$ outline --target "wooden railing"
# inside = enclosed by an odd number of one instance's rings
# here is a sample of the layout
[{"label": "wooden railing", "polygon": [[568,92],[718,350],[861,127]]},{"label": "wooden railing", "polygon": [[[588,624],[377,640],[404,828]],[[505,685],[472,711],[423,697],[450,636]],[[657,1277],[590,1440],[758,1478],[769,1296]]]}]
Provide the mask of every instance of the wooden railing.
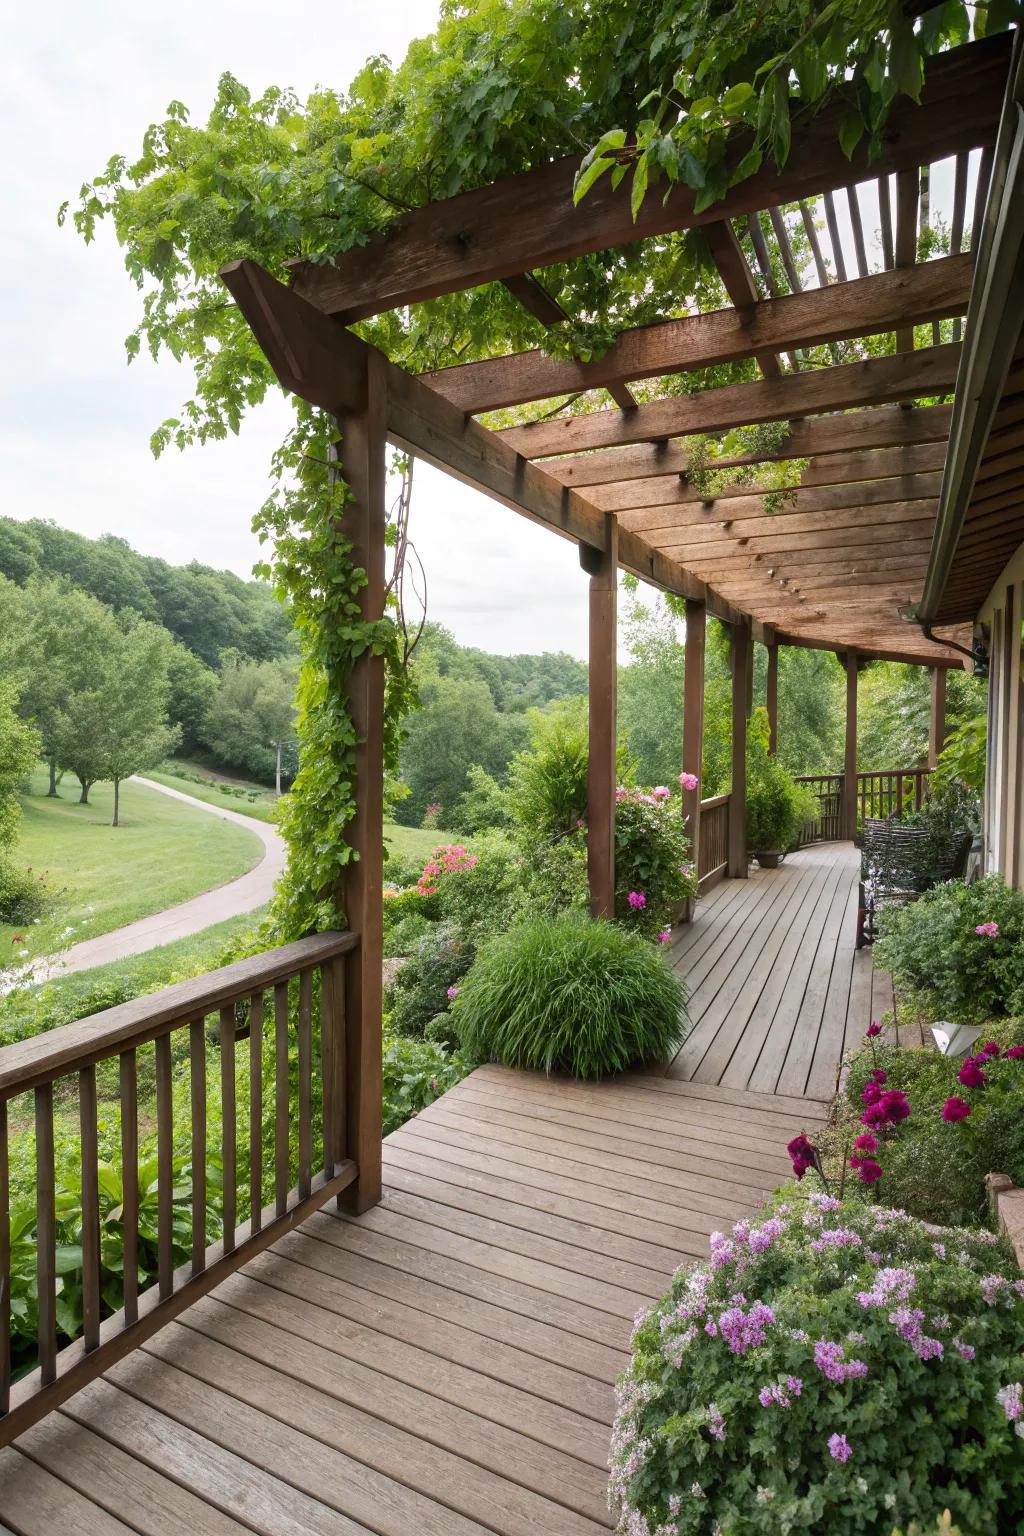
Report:
[{"label": "wooden railing", "polygon": [[[346,1153],[344,956],[358,945],[356,934],[327,933],[284,946],[0,1050],[0,1446],[10,1440],[149,1336],[260,1249],[355,1181],[359,1169]],[[10,1143],[12,1125],[25,1137],[34,1124],[34,1187],[12,1189]],[[140,1129],[155,1122],[155,1151],[140,1164]],[[68,1314],[80,1296],[80,1337]],[[24,1334],[35,1305],[34,1340]]]},{"label": "wooden railing", "polygon": [[725,873],[728,860],[728,833],[729,811],[731,797],[728,793],[701,801],[700,812],[698,858],[698,889],[705,889]]},{"label": "wooden railing", "polygon": [[[929,770],[920,768],[905,770],[879,770],[859,772],[856,777],[857,810],[860,821],[870,818],[883,819],[921,809],[927,792]],[[819,841],[837,840],[843,836],[842,816],[845,774],[798,775],[795,779],[818,797],[819,807],[816,817],[806,824],[801,835],[800,847]]]}]

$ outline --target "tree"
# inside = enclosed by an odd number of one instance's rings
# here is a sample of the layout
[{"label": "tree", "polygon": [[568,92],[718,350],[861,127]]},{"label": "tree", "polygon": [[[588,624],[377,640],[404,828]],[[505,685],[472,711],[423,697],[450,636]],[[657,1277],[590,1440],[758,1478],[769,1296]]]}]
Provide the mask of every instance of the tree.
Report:
[{"label": "tree", "polygon": [[19,717],[17,692],[12,681],[0,681],[0,854],[14,843],[20,815],[18,792],[21,785],[31,772],[39,756],[40,744],[38,733]]},{"label": "tree", "polygon": [[396,815],[406,824],[419,825],[428,805],[437,802],[441,807],[441,825],[445,825],[469,787],[469,767],[476,765],[501,782],[504,778],[511,757],[527,743],[529,729],[524,715],[499,713],[485,682],[433,676],[420,683],[421,708],[410,717],[401,751],[401,775],[411,794],[397,806]]},{"label": "tree", "polygon": [[209,713],[218,690],[218,675],[182,643],[176,642],[170,648],[168,664],[168,713],[171,723],[180,726],[182,750],[195,751],[203,741],[203,732]]},{"label": "tree", "polygon": [[[866,668],[859,679],[858,722],[858,760],[866,770],[914,767],[924,762],[927,754],[930,717],[930,677],[928,668],[904,663],[874,662]],[[959,669],[947,672],[947,736],[983,712],[986,702],[985,685]]]},{"label": "tree", "polygon": [[75,773],[82,787],[81,803],[88,803],[88,791],[96,781],[111,780],[114,786],[113,826],[118,826],[120,781],[153,765],[171,751],[180,739],[180,729],[168,722],[170,638],[160,626],[138,621],[118,630],[116,641],[105,654],[90,687],[77,693],[58,714],[55,737],[58,762]]},{"label": "tree", "polygon": [[254,662],[236,653],[228,653],[221,670],[219,686],[212,700],[200,736],[223,764],[243,770],[262,780],[273,778],[280,795],[283,771],[295,774],[295,697],[297,677],[295,664],[285,660]]},{"label": "tree", "polygon": [[[845,674],[834,653],[792,646],[779,646],[778,704],[778,755],[780,763],[793,775],[837,772],[842,766],[845,735]],[[765,702],[767,651],[758,644],[754,649],[754,702]]]},{"label": "tree", "polygon": [[651,608],[632,597],[625,606],[623,634],[630,663],[618,671],[618,723],[638,766],[638,780],[645,785],[670,784],[677,778],[681,767],[684,649],[678,633],[678,620],[660,595]]}]

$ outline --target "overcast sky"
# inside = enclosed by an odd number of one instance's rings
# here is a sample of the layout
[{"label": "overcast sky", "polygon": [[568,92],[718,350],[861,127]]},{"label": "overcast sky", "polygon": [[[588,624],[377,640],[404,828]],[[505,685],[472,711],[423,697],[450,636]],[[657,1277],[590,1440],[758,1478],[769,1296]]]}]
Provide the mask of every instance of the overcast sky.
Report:
[{"label": "overcast sky", "polygon": [[[172,8],[104,1],[36,0],[8,12],[0,71],[0,123],[7,148],[0,318],[0,482],[3,513],[19,517],[46,517],[91,536],[115,532],[143,551],[180,564],[193,559],[248,575],[258,552],[249,521],[266,494],[268,458],[288,422],[288,405],[278,397],[251,414],[238,439],[152,459],[148,434],[191,394],[191,372],[143,358],[126,368],[123,341],[137,319],[139,301],[110,228],[87,249],[72,228],[57,229],[56,209],[117,152],[137,153],[146,125],[162,117],[171,99],[183,100],[196,120],[205,120],[220,72],[228,69],[256,92],[270,84],[291,85],[304,95],[318,83],[344,88],[370,53],[400,59],[410,39],[433,30],[437,0],[301,0],[288,8],[262,0],[177,0]],[[412,533],[428,569],[431,616],[449,626],[460,641],[504,652],[564,649],[583,656],[586,648],[586,584],[572,546],[422,464],[417,473]]]}]

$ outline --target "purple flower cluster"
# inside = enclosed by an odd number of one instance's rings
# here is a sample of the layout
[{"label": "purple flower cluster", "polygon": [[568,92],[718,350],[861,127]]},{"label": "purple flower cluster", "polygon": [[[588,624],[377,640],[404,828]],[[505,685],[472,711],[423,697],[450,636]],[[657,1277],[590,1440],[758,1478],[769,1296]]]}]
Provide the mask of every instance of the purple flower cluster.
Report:
[{"label": "purple flower cluster", "polygon": [[830,1455],[833,1459],[844,1464],[852,1454],[852,1448],[846,1436],[835,1432],[827,1442]]},{"label": "purple flower cluster", "polygon": [[916,1279],[912,1271],[900,1268],[887,1267],[879,1270],[876,1275],[874,1284],[871,1290],[857,1293],[857,1300],[864,1309],[887,1306],[891,1301],[904,1301],[908,1299],[916,1284]]},{"label": "purple flower cluster", "polygon": [[763,1408],[768,1408],[774,1404],[787,1410],[791,1405],[792,1399],[801,1395],[803,1384],[802,1379],[791,1375],[786,1377],[785,1384],[776,1383],[764,1386],[759,1392],[758,1401]]},{"label": "purple flower cluster", "polygon": [[862,1246],[862,1239],[858,1234],[850,1229],[842,1228],[824,1229],[817,1238],[811,1240],[810,1247],[814,1252],[821,1252],[828,1248],[834,1248],[857,1247]]},{"label": "purple flower cluster", "polygon": [[836,1343],[824,1339],[816,1342],[814,1349],[814,1362],[818,1369],[831,1381],[838,1384],[844,1383],[849,1380],[866,1376],[868,1372],[866,1363],[859,1360],[847,1360],[844,1347]]},{"label": "purple flower cluster", "polygon": [[1024,1385],[1020,1382],[1014,1382],[998,1390],[996,1394],[996,1400],[1004,1410],[1007,1420],[1015,1425],[1015,1433],[1024,1437]]},{"label": "purple flower cluster", "polygon": [[740,1305],[725,1310],[718,1318],[718,1330],[732,1352],[738,1355],[745,1355],[749,1349],[759,1347],[766,1342],[768,1326],[775,1322],[775,1316],[771,1308],[756,1300],[746,1313]]}]

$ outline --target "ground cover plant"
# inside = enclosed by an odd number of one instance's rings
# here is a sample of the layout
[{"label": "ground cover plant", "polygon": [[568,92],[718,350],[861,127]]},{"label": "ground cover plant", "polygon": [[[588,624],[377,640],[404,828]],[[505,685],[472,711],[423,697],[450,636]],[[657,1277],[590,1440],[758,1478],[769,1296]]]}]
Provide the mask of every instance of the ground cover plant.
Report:
[{"label": "ground cover plant", "polygon": [[685,988],[657,950],[640,936],[613,923],[591,920],[585,913],[569,912],[555,917],[532,917],[506,932],[496,932],[481,945],[472,968],[459,984],[452,1011],[455,1030],[468,1057],[546,1072],[567,1072],[580,1078],[599,1078],[639,1063],[667,1059],[677,1050],[684,1030]]},{"label": "ground cover plant", "polygon": [[915,1523],[931,1531],[947,1510],[965,1532],[1015,1533],[1024,1514],[1024,1356],[1024,1281],[1008,1248],[988,1232],[929,1228],[900,1211],[785,1191],[761,1217],[712,1236],[710,1262],[678,1272],[668,1295],[637,1321],[630,1367],[620,1382],[613,1440],[612,1492],[621,1503],[623,1536],[696,1536],[828,1532],[830,1536],[884,1536]]}]

